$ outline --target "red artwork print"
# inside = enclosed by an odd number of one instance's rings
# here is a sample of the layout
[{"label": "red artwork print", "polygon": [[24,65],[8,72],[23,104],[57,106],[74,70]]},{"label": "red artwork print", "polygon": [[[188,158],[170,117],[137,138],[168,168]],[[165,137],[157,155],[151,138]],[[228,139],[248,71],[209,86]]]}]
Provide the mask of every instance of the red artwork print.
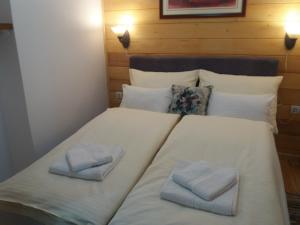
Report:
[{"label": "red artwork print", "polygon": [[216,7],[228,7],[235,6],[237,1],[238,0],[169,0],[169,1],[168,5],[170,9],[190,8],[197,8]]}]

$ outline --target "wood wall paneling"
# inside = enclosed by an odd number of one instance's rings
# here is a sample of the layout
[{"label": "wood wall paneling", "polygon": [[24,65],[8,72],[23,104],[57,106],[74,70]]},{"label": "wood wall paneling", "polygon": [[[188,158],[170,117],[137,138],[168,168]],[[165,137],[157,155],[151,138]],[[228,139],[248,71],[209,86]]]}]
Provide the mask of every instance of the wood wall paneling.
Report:
[{"label": "wood wall paneling", "polygon": [[13,29],[13,25],[9,23],[0,23],[0,31],[3,30],[12,30]]},{"label": "wood wall paneling", "polygon": [[[115,92],[120,91],[123,83],[129,83],[128,62],[128,56],[136,54],[143,55],[191,55],[252,56],[276,57],[280,62],[280,74],[285,77],[279,91],[278,120],[280,133],[275,139],[280,152],[291,154],[300,154],[300,115],[294,115],[290,113],[290,105],[300,105],[300,43],[297,44],[295,49],[289,52],[287,59],[287,68],[285,68],[285,61],[287,52],[284,47],[284,19],[290,10],[300,9],[300,0],[248,0],[246,17],[226,18],[161,19],[159,17],[159,9],[158,0],[104,0],[104,14],[106,34],[106,45],[110,106],[118,106],[121,100],[116,97]],[[111,25],[119,24],[125,14],[132,16],[134,24],[130,32],[132,41],[128,53],[124,50],[110,29]]]}]

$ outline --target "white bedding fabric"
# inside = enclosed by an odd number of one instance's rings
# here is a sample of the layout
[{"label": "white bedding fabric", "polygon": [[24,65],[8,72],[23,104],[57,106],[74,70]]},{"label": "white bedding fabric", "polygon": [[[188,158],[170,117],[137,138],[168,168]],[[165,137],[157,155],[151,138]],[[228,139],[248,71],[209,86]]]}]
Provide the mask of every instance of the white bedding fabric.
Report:
[{"label": "white bedding fabric", "polygon": [[[0,204],[4,201],[14,202],[20,204],[47,212],[64,220],[76,224],[102,225],[107,224],[121,204],[128,193],[135,184],[149,164],[165,139],[178,120],[178,115],[149,112],[138,110],[117,108],[108,110],[90,122],[76,133],[42,158],[20,173],[0,185]],[[123,158],[110,174],[102,182],[86,181],[59,176],[48,173],[48,168],[54,161],[62,156],[70,147],[78,142],[83,143],[90,143],[114,145],[120,145],[126,152]]]},{"label": "white bedding fabric", "polygon": [[269,113],[270,119],[275,133],[278,133],[277,122],[276,124],[277,104],[277,95],[278,89],[282,81],[283,77],[281,76],[276,76],[272,77],[268,76],[254,76],[236,75],[220,74],[205,70],[199,70],[200,85],[212,85],[214,91],[216,91],[234,94],[259,95],[263,95],[265,94],[270,95],[274,95],[275,97],[272,102]]},{"label": "white bedding fabric", "polygon": [[134,86],[142,87],[147,88],[167,88],[172,86],[173,85],[179,85],[189,87],[195,87],[198,79],[198,70],[189,71],[175,72],[154,72],[144,71],[133,69],[129,69],[130,77],[130,83]]},{"label": "white bedding fabric", "polygon": [[[112,220],[110,225],[151,225],[155,224],[164,225],[197,225],[201,224],[210,225],[285,225],[289,224],[283,181],[278,158],[275,147],[272,131],[267,123],[233,118],[206,116],[186,116],[174,129],[154,160],[138,183],[128,196]],[[160,190],[178,160],[204,160],[220,166],[238,168],[240,175],[239,197],[237,205],[237,215],[233,217],[222,216],[185,207],[160,199]]]},{"label": "white bedding fabric", "polygon": [[165,88],[145,88],[132,86],[124,84],[123,85],[123,96],[122,101],[120,107],[145,110],[156,112],[158,112],[167,113],[172,100],[172,94],[171,87]]},{"label": "white bedding fabric", "polygon": [[217,116],[222,116],[229,117],[246,119],[258,121],[263,121],[267,122],[272,126],[273,120],[272,116],[270,112],[272,111],[272,105],[274,101],[275,95],[255,95],[233,94],[225,93],[221,92],[213,91],[211,95],[207,112],[208,115]]}]

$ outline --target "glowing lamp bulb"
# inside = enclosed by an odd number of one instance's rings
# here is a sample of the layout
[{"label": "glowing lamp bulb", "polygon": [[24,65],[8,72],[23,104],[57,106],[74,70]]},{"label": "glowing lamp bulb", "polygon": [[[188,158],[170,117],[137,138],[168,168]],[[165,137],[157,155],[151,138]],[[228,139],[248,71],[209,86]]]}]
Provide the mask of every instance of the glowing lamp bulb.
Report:
[{"label": "glowing lamp bulb", "polygon": [[127,27],[128,30],[132,27],[133,23],[133,18],[131,16],[127,15],[126,15],[122,17],[120,23],[121,24],[122,24]]},{"label": "glowing lamp bulb", "polygon": [[122,25],[119,25],[111,27],[112,31],[118,36],[122,36],[126,31],[127,30],[126,26]]},{"label": "glowing lamp bulb", "polygon": [[128,49],[130,44],[130,35],[129,30],[131,29],[133,22],[132,17],[128,16],[123,16],[121,19],[120,24],[115,26],[111,27],[111,29],[117,36],[119,40],[122,44],[125,49]]},{"label": "glowing lamp bulb", "polygon": [[300,13],[294,12],[290,12],[287,17],[285,23],[285,29],[286,33],[290,36],[295,36],[300,35]]}]

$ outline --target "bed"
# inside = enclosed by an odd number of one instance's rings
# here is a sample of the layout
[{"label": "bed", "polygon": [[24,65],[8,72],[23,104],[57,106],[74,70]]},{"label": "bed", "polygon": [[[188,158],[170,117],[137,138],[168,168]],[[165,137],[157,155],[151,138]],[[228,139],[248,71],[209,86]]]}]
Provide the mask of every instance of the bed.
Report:
[{"label": "bed", "polygon": [[[288,225],[289,223],[283,180],[272,131],[267,123],[235,118],[230,118],[214,116],[185,116],[173,130],[165,143],[145,173],[123,203],[109,225],[151,225],[155,224],[166,225],[192,224],[219,225]],[[220,166],[238,168],[240,175],[239,195],[237,216],[233,217],[223,216],[188,208],[160,199],[160,190],[178,160],[190,160],[194,161],[205,160]],[[158,71],[180,71],[186,69],[204,68],[220,73],[273,76],[277,74],[277,61],[272,59],[244,58],[178,58],[137,57],[131,60],[131,67],[143,70]]]},{"label": "bed", "polygon": [[[0,211],[21,215],[32,218],[43,224],[79,224],[102,225],[107,224],[129,192],[143,173],[178,120],[180,116],[175,115],[120,108],[107,109],[108,110],[94,119],[82,128],[76,133],[36,162],[28,168],[3,183],[0,184]],[[101,182],[86,181],[59,176],[48,173],[49,166],[58,158],[64,154],[68,148],[78,142],[85,143],[118,144],[122,146],[126,152],[124,156],[114,170]]]}]

